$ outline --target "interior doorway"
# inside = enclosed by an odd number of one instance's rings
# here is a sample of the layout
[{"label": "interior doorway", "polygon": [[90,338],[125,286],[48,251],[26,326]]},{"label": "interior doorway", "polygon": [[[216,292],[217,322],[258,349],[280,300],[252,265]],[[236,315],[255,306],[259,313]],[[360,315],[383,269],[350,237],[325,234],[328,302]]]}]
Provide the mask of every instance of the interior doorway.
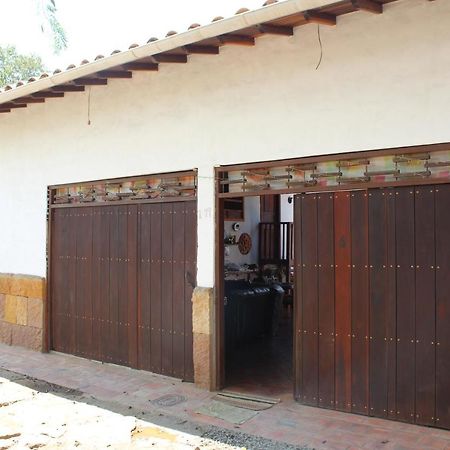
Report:
[{"label": "interior doorway", "polygon": [[225,361],[224,388],[231,391],[254,395],[282,398],[291,398],[293,387],[293,278],[294,271],[293,236],[293,195],[276,194],[270,195],[226,199],[223,204],[223,268],[222,272],[224,295],[224,349]]}]

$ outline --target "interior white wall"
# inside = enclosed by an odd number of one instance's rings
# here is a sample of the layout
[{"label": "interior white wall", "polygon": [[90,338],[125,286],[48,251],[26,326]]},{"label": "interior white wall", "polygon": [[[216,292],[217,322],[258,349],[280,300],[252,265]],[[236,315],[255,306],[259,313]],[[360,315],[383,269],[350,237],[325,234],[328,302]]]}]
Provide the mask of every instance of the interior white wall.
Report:
[{"label": "interior white wall", "polygon": [[[281,195],[280,196],[280,221],[283,222],[293,222],[294,218],[293,201],[293,196],[292,194],[283,194]],[[292,199],[291,203],[289,203],[289,198],[291,198]]]},{"label": "interior white wall", "polygon": [[187,65],[161,65],[159,73],[135,73],[132,80],[110,80],[107,87],[93,87],[91,91],[91,126],[86,125],[88,92],[68,94],[64,99],[54,99],[0,116],[0,177],[2,188],[0,200],[0,272],[9,272],[45,275],[46,211],[46,186],[52,184],[199,168],[198,206],[199,210],[198,283],[203,286],[214,286],[214,165],[450,141],[449,113],[450,93],[450,1],[401,0],[387,5],[382,15],[360,12],[340,17],[336,27],[320,26],[324,54],[321,66],[315,70],[319,54],[316,25],[299,26],[293,37],[272,36],[258,39],[254,48],[228,46],[222,49],[220,56],[193,56]]}]

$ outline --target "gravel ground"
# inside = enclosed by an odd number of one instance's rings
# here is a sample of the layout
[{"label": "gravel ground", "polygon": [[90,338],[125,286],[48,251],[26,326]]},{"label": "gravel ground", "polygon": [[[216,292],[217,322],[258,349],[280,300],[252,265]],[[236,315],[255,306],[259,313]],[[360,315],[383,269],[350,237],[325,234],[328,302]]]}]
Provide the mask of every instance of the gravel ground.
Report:
[{"label": "gravel ground", "polygon": [[204,432],[202,436],[222,443],[241,448],[245,448],[248,450],[304,450],[314,450],[307,447],[300,447],[294,446],[284,443],[272,441],[267,439],[238,432],[234,432],[229,430],[212,427]]},{"label": "gravel ground", "polygon": [[70,389],[6,370],[0,369],[0,450],[51,448],[104,449],[135,449],[140,448],[176,449],[221,450],[241,449],[254,450],[312,450],[305,447],[297,447],[235,431],[212,426],[207,426],[168,415],[156,410],[143,411],[115,402],[104,402],[76,390]]}]

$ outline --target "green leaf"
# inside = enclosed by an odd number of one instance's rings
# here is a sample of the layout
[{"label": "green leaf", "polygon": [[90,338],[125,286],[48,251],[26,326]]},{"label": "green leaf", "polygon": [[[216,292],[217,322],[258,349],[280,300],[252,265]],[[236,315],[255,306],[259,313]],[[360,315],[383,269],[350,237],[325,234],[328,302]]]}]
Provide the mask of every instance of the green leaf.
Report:
[{"label": "green leaf", "polygon": [[41,58],[35,55],[22,55],[17,52],[14,46],[9,46],[1,47],[0,45],[0,87],[9,84],[14,83],[20,80],[26,80],[31,77],[40,75],[44,70],[43,64]]}]

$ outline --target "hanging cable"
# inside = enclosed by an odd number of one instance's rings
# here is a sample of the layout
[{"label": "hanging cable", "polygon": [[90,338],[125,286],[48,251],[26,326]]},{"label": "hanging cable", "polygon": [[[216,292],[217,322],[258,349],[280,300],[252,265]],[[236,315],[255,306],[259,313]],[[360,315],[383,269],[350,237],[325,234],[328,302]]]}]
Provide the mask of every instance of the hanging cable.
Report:
[{"label": "hanging cable", "polygon": [[91,125],[90,115],[91,99],[91,86],[89,86],[88,91],[88,109],[87,113],[88,117],[88,121],[87,124],[90,125]]},{"label": "hanging cable", "polygon": [[321,38],[320,30],[320,26],[318,23],[317,28],[318,40],[320,48],[320,55],[319,60],[316,66],[315,70],[317,70],[320,66],[322,61],[323,55],[323,48]]}]

